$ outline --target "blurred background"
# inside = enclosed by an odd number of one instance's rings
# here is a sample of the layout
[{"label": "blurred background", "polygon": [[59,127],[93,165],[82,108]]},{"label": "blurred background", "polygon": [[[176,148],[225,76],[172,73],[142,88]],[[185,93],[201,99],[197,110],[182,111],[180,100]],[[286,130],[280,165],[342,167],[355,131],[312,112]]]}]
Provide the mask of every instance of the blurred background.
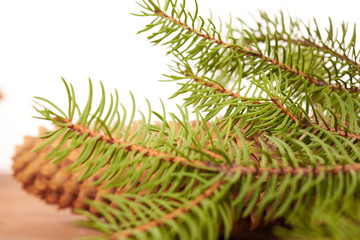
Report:
[{"label": "blurred background", "polygon": [[[85,102],[88,92],[88,78],[92,79],[96,93],[99,93],[99,81],[103,82],[108,92],[116,88],[119,92],[121,101],[127,109],[131,109],[130,91],[134,94],[137,108],[147,113],[146,97],[151,103],[153,110],[162,112],[160,98],[165,102],[167,112],[176,112],[176,104],[181,104],[181,99],[168,100],[168,98],[177,88],[176,83],[165,83],[157,81],[165,78],[161,75],[171,73],[167,65],[171,63],[171,57],[165,56],[166,50],[163,46],[153,46],[146,39],[147,34],[135,35],[152,19],[133,16],[129,13],[138,13],[141,9],[134,0],[121,1],[117,0],[51,0],[0,0],[0,89],[2,96],[0,104],[0,172],[11,173],[11,159],[15,145],[22,144],[23,135],[37,135],[37,130],[40,125],[50,126],[42,121],[31,117],[36,114],[32,107],[34,96],[46,97],[65,109],[67,98],[61,77],[74,85],[80,103]],[[210,9],[215,18],[220,17],[224,23],[229,21],[230,12],[233,18],[240,17],[245,20],[251,19],[250,14],[256,15],[259,9],[266,11],[270,14],[281,9],[306,21],[316,17],[320,27],[327,25],[329,15],[337,27],[343,21],[351,23],[360,22],[358,1],[328,1],[254,0],[250,1],[232,0],[198,0],[201,16],[209,16]]]}]

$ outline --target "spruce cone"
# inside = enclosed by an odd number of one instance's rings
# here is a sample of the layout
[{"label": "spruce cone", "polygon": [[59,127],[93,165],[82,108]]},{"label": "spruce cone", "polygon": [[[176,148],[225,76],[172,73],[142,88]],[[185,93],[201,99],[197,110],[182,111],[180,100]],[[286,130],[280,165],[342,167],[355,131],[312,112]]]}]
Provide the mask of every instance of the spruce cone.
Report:
[{"label": "spruce cone", "polygon": [[[101,193],[108,192],[114,192],[114,189],[104,189],[98,186],[92,184],[98,179],[97,174],[83,181],[76,180],[82,173],[81,171],[77,172],[73,172],[67,171],[67,168],[76,160],[82,149],[76,149],[71,153],[62,161],[58,164],[54,164],[44,158],[57,146],[58,142],[56,141],[50,144],[40,151],[34,152],[31,150],[45,141],[45,140],[34,137],[25,136],[24,139],[24,145],[16,147],[13,165],[14,177],[22,183],[24,189],[31,194],[38,196],[50,204],[57,204],[59,208],[63,208],[70,207],[72,210],[79,209],[89,210],[89,206],[86,202],[86,199],[95,200],[99,200]],[[46,130],[40,127],[39,136]],[[91,212],[96,214],[95,209],[90,209]]]}]

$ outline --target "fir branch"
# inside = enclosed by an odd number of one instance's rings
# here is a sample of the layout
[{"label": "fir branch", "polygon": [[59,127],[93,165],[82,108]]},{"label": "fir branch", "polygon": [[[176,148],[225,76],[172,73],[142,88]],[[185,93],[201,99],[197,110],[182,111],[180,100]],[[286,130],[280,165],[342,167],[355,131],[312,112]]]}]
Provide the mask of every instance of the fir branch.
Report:
[{"label": "fir branch", "polygon": [[[333,85],[322,80],[318,78],[315,78],[309,75],[279,61],[273,58],[268,57],[259,51],[254,49],[250,46],[244,47],[238,45],[225,42],[220,39],[215,38],[207,34],[193,28],[185,23],[180,21],[180,20],[173,17],[158,9],[157,10],[153,10],[155,14],[164,18],[174,23],[179,25],[188,31],[193,33],[199,37],[203,38],[210,41],[223,46],[229,49],[234,50],[249,57],[255,57],[263,60],[275,66],[277,66],[285,71],[290,73],[294,75],[300,76],[317,86],[327,86],[335,90],[341,90],[344,88],[339,85]],[[360,92],[360,89],[351,87],[346,89],[350,92]]]},{"label": "fir branch", "polygon": [[[206,170],[206,171],[223,173],[229,176],[239,173],[242,175],[246,175],[250,174],[254,176],[272,175],[283,176],[288,174],[295,175],[301,173],[307,174],[312,173],[316,174],[323,173],[327,174],[340,172],[347,173],[351,170],[360,171],[360,164],[347,164],[340,166],[330,167],[326,166],[310,167],[301,167],[297,168],[287,167],[283,168],[271,167],[256,167],[240,165],[227,166],[221,165],[216,165],[211,162],[190,160],[182,157],[172,155],[153,149],[149,149],[143,146],[120,140],[121,139],[115,139],[98,131],[92,130],[78,123],[72,123],[70,119],[65,119],[62,121],[58,119],[61,123],[66,123],[68,128],[72,131],[76,132],[79,137],[83,135],[87,138],[95,138],[100,141],[104,141],[110,144],[118,144],[119,148],[124,148],[128,153],[133,151],[145,157],[154,157],[157,159],[168,162],[177,163],[187,167],[193,167]],[[203,150],[206,154],[216,159],[222,159],[222,156],[208,150]]]},{"label": "fir branch", "polygon": [[68,124],[68,128],[73,131],[77,132],[78,135],[85,135],[86,137],[99,139],[99,141],[104,141],[110,144],[118,144],[120,148],[124,148],[128,153],[133,151],[137,153],[137,154],[141,154],[145,157],[155,157],[155,158],[174,163],[179,163],[185,166],[191,166],[209,170],[209,169],[213,168],[211,163],[206,163],[202,161],[190,161],[189,159],[177,156],[166,154],[168,153],[161,152],[155,149],[150,149],[143,146],[137,144],[133,144],[129,142],[123,141],[119,139],[115,139],[108,135],[103,134],[98,131],[92,130],[87,127],[82,125],[78,123],[72,123],[68,118],[61,122]]},{"label": "fir branch", "polygon": [[[355,60],[351,59],[346,55],[338,52],[332,49],[328,46],[326,44],[322,43],[322,45],[312,42],[308,39],[305,38],[301,39],[288,38],[281,36],[270,36],[262,35],[258,37],[256,37],[257,42],[265,42],[267,39],[272,40],[276,40],[282,41],[286,43],[291,42],[295,44],[299,44],[306,47],[311,47],[324,52],[329,53],[333,56],[339,59],[343,60],[352,65],[360,70],[360,63],[359,63]],[[248,40],[247,44],[252,44],[252,40]]]},{"label": "fir branch", "polygon": [[[185,100],[185,106],[195,106],[196,122],[190,122],[187,108],[178,106],[181,117],[171,113],[172,122],[166,121],[165,114],[153,113],[149,102],[149,117],[142,116],[142,121],[134,122],[135,103],[128,123],[125,107],[120,117],[118,94],[112,95],[109,109],[105,111],[105,88],[101,85],[102,97],[94,111],[93,94],[91,80],[88,101],[83,109],[78,106],[73,88],[64,81],[68,97],[68,110],[63,110],[45,98],[38,98],[45,106],[35,108],[41,118],[49,121],[57,128],[45,133],[43,143],[36,149],[41,157],[43,150],[51,151],[46,158],[58,164],[54,178],[63,178],[50,191],[49,202],[59,202],[60,206],[73,206],[73,191],[79,191],[81,213],[90,219],[85,225],[104,231],[111,239],[217,239],[222,225],[225,230],[225,239],[229,238],[231,230],[238,219],[251,217],[254,228],[260,223],[281,219],[297,227],[297,220],[314,219],[321,222],[318,214],[326,210],[330,217],[335,211],[355,225],[359,222],[360,214],[353,214],[353,204],[359,197],[360,161],[360,117],[360,103],[357,83],[353,84],[357,67],[346,59],[351,50],[356,61],[355,33],[348,46],[344,40],[347,29],[343,25],[343,39],[338,42],[333,39],[332,30],[328,31],[328,38],[325,42],[316,27],[316,38],[296,36],[297,22],[286,35],[285,27],[272,33],[267,28],[265,33],[261,26],[254,32],[242,28],[243,40],[252,40],[246,46],[234,37],[231,27],[224,41],[210,18],[207,25],[196,11],[194,15],[185,10],[185,1],[166,0],[162,8],[159,1],[143,0],[143,16],[156,17],[143,31],[159,27],[149,38],[155,44],[163,42],[178,59],[176,72],[182,76],[170,76],[171,81],[187,80],[174,95],[191,93]],[[39,181],[46,174],[39,167],[43,157],[36,161],[26,160],[16,166],[16,176],[23,180],[27,189],[32,188],[40,194],[47,194]],[[244,94],[241,82],[250,79],[250,85]],[[65,195],[67,204],[63,205],[56,199],[57,195]],[[263,45],[258,45],[259,32],[267,37]],[[94,183],[90,190],[81,190],[79,180],[86,187]],[[330,233],[339,230],[337,226],[329,224]],[[161,121],[151,124],[153,114]],[[337,53],[340,66],[332,59]],[[274,24],[264,16],[267,26]],[[317,45],[305,44],[297,39],[301,39]],[[194,63],[197,71],[193,71],[189,63]],[[330,51],[319,45],[332,46]],[[75,160],[69,164],[67,156]],[[65,169],[71,170],[64,175]],[[86,197],[91,199],[84,203]]]},{"label": "fir branch", "polygon": [[116,239],[127,238],[134,236],[134,234],[141,232],[145,232],[154,227],[159,227],[166,224],[169,221],[173,220],[186,213],[191,212],[194,207],[199,205],[203,199],[207,199],[211,197],[224,183],[220,181],[217,181],[203,193],[199,195],[195,198],[191,200],[186,204],[181,207],[176,209],[160,218],[152,220],[141,225],[122,231],[115,233],[111,236],[111,239],[116,240]]},{"label": "fir branch", "polygon": [[[222,173],[233,172],[233,169],[240,169],[242,173],[253,173],[256,168],[248,167],[243,165],[241,166],[235,166],[217,165],[213,162],[193,160],[191,161],[187,158],[171,155],[154,149],[150,149],[138,144],[134,144],[130,142],[119,139],[115,139],[110,135],[101,133],[98,130],[90,129],[90,124],[83,125],[79,123],[73,123],[69,118],[61,118],[57,115],[54,115],[58,117],[52,118],[55,125],[63,126],[63,129],[68,129],[71,131],[76,132],[76,134],[81,141],[86,141],[87,138],[94,139],[98,142],[104,142],[110,145],[113,145],[128,152],[134,152],[144,157],[148,157],[168,162],[178,163],[187,167],[193,167],[209,171]],[[233,97],[233,98],[239,95],[229,90],[226,90],[219,85],[209,83],[207,87],[214,87],[216,91],[224,92],[229,96]],[[260,171],[256,170],[259,174],[270,173],[283,172],[283,170],[274,168],[269,168],[269,170],[260,169]],[[188,71],[187,70],[186,75],[202,83],[207,83],[204,79]],[[208,155],[213,157],[218,160],[223,158],[222,156],[205,148],[204,152]],[[275,106],[279,107],[283,112],[285,107],[282,105],[275,99],[277,103]],[[46,116],[50,110],[47,109],[38,111]],[[77,146],[76,140],[72,140],[76,143],[69,147],[70,150]],[[64,157],[63,152],[67,153],[69,150],[59,151],[61,157]],[[239,97],[246,102],[251,100],[244,97]],[[239,136],[240,132],[239,132],[231,137],[233,138]],[[65,132],[59,129],[55,131],[59,133],[63,133]],[[334,172],[338,171],[339,167],[337,167],[333,170],[329,170]],[[56,156],[58,149],[55,149],[55,153],[50,154]],[[49,101],[45,100],[51,105],[55,105]],[[291,113],[285,109],[285,114]],[[304,172],[310,172],[305,167]],[[236,159],[229,162],[235,163]],[[349,167],[345,167],[345,171],[347,171]],[[294,168],[293,172],[297,172],[296,168]],[[68,136],[72,136],[74,134],[68,134]],[[238,150],[239,152],[240,146],[237,146]],[[250,150],[248,154],[253,154]],[[356,170],[358,165],[354,165]],[[257,102],[255,105],[261,104]],[[68,137],[63,138],[68,140]],[[320,166],[321,172],[323,170]],[[109,130],[105,132],[111,132]],[[52,136],[57,136],[56,134]],[[286,172],[291,170],[286,170]]]},{"label": "fir branch", "polygon": [[[288,110],[287,110],[285,106],[277,100],[275,96],[269,98],[274,102],[275,106],[280,109],[286,115],[300,126],[305,129],[311,125],[316,125],[320,127],[325,130],[339,134],[340,136],[352,138],[356,139],[356,141],[360,141],[360,134],[352,133],[347,132],[340,129],[336,129],[324,124],[320,123],[312,118],[307,118],[303,117],[302,119],[294,115]],[[186,77],[190,78],[194,81],[214,90],[220,92],[218,93],[223,93],[235,99],[239,99],[241,102],[254,101],[254,99],[249,97],[241,96],[240,94],[225,88],[215,83],[211,83],[200,77],[195,74],[188,69],[184,74]],[[253,102],[256,105],[260,105],[262,100]]]},{"label": "fir branch", "polygon": [[[256,27],[252,27],[242,20],[238,19],[244,27],[241,29],[229,29],[229,31],[234,31],[242,35],[241,42],[246,46],[261,43],[266,46],[267,50],[272,49],[272,51],[282,48],[290,50],[294,47],[298,49],[292,56],[292,60],[299,63],[299,56],[303,55],[307,55],[303,53],[313,53],[312,58],[318,59],[315,68],[309,66],[310,72],[315,72],[316,69],[324,78],[328,77],[329,83],[333,80],[347,89],[358,88],[360,64],[356,60],[360,56],[360,52],[355,49],[356,43],[356,25],[354,25],[353,33],[348,44],[346,45],[348,26],[344,24],[341,25],[341,32],[342,36],[339,36],[337,28],[335,30],[330,17],[329,20],[329,26],[326,30],[327,33],[324,37],[315,19],[314,20],[315,28],[302,22],[301,20],[295,20],[290,17],[285,17],[282,11],[279,18],[277,14],[272,18],[268,16],[266,12],[260,12],[260,20],[255,19]],[[352,53],[353,60],[348,56]],[[251,31],[251,37],[246,34]],[[283,55],[288,55],[285,51]],[[308,59],[309,62],[314,59]],[[353,89],[349,90],[353,93]],[[307,33],[307,36],[303,33]]]},{"label": "fir branch", "polygon": [[[215,152],[208,151],[207,143],[211,141],[210,148],[216,148],[210,135],[204,132],[201,124],[196,124],[194,128],[190,126],[184,112],[184,123],[177,117],[173,115],[174,124],[182,127],[178,129],[171,129],[168,123],[164,122],[157,128],[143,119],[137,130],[133,129],[132,125],[124,127],[125,119],[118,118],[111,128],[106,122],[107,118],[112,115],[117,115],[117,109],[111,107],[107,113],[102,110],[105,105],[104,90],[102,99],[94,114],[91,113],[92,97],[92,83],[90,87],[88,102],[83,110],[77,107],[80,116],[78,122],[74,123],[65,113],[49,100],[39,98],[56,110],[51,110],[47,107],[41,105],[44,109],[35,109],[43,116],[42,118],[50,121],[59,128],[46,134],[42,138],[48,138],[45,142],[36,148],[37,152],[58,138],[61,138],[60,144],[46,157],[57,163],[61,161],[76,148],[83,146],[80,156],[70,167],[70,169],[81,168],[85,170],[79,180],[87,179],[101,169],[106,171],[96,183],[109,182],[107,186],[125,187],[130,190],[136,186],[136,191],[149,188],[151,192],[160,190],[151,184],[168,179],[174,188],[183,188],[184,193],[190,191],[191,186],[182,186],[188,182],[206,181],[210,173],[217,173],[221,170],[218,166],[228,160]],[[74,98],[74,93],[69,93],[69,116],[74,116],[74,106],[78,106]],[[170,189],[162,187],[161,191],[167,191]],[[68,140],[72,140],[69,145],[64,145]],[[188,172],[186,174],[177,173],[178,171]],[[172,169],[163,172],[168,166]],[[163,122],[163,117],[156,113]],[[197,172],[197,177],[192,171]],[[225,152],[221,148],[219,152]],[[105,114],[105,119],[101,117]],[[151,178],[153,182],[148,182]]]}]

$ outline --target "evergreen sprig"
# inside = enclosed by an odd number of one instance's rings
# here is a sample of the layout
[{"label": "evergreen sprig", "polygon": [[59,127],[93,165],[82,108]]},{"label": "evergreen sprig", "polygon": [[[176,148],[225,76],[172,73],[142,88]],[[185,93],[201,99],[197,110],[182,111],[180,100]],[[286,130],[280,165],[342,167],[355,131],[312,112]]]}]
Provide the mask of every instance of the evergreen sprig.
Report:
[{"label": "evergreen sprig", "polygon": [[[262,12],[256,28],[243,23],[244,28],[234,29],[229,23],[226,35],[210,19],[205,21],[198,13],[197,2],[194,14],[186,10],[185,1],[165,0],[163,4],[150,0],[143,0],[141,16],[154,18],[141,32],[152,31],[149,40],[155,44],[161,43],[168,46],[168,53],[174,55],[177,61],[166,81],[176,81],[181,87],[172,97],[185,96],[183,105],[178,107],[180,115],[172,114],[169,122],[165,113],[152,112],[150,102],[148,117],[141,113],[142,119],[135,122],[135,101],[129,118],[125,108],[120,104],[117,92],[111,94],[109,104],[104,87],[101,83],[101,100],[94,106],[92,84],[89,80],[89,98],[84,108],[77,103],[72,85],[64,82],[68,97],[68,109],[64,110],[45,98],[37,98],[40,103],[35,107],[41,118],[52,122],[56,128],[42,136],[46,140],[35,152],[57,141],[57,145],[47,157],[58,164],[76,149],[81,149],[79,156],[68,171],[81,172],[80,181],[94,177],[99,188],[116,189],[103,195],[101,199],[88,200],[95,213],[87,209],[78,209],[78,213],[88,216],[89,221],[80,223],[105,232],[103,239],[217,239],[221,233],[228,240],[238,219],[250,217],[253,229],[261,224],[281,220],[287,226],[275,228],[276,234],[293,239],[357,239],[360,212],[356,210],[359,205],[360,186],[359,71],[359,52],[355,49],[356,33],[352,35],[350,42],[346,42],[347,28],[343,23],[339,41],[331,21],[325,38],[316,24],[315,30],[297,20],[291,19],[288,25],[283,14],[273,20]],[[196,120],[189,121],[189,107],[195,112]],[[307,36],[302,34],[302,29],[306,30]]]},{"label": "evergreen sprig", "polygon": [[[201,18],[197,19],[189,13],[184,10],[184,2],[178,10],[172,9],[170,14],[166,13],[167,7],[162,11],[160,6],[155,5],[145,6],[149,13],[144,13],[143,16],[156,16],[155,20],[142,31],[147,31],[157,26],[157,30],[148,38],[155,44],[162,42],[170,48],[169,53],[174,53],[185,66],[188,61],[195,62],[195,74],[199,73],[225,85],[236,81],[233,87],[238,86],[237,91],[241,91],[242,80],[259,78],[259,72],[265,73],[269,79],[272,74],[281,75],[281,81],[277,82],[277,87],[282,94],[291,95],[293,99],[301,104],[313,104],[328,105],[328,98],[332,102],[340,101],[336,98],[344,100],[348,98],[348,94],[352,94],[352,98],[356,101],[354,111],[358,111],[358,85],[356,80],[359,76],[359,69],[341,75],[333,66],[327,66],[330,61],[326,54],[318,54],[318,49],[310,48],[304,48],[299,44],[294,45],[290,38],[284,45],[280,45],[276,38],[276,31],[274,41],[267,40],[263,47],[256,39],[255,34],[245,28],[240,30],[244,37],[239,40],[230,35],[234,31],[229,31],[225,38],[233,42],[230,43],[221,39],[221,32],[216,31],[211,20],[206,24]],[[356,35],[354,34],[348,47],[358,57],[360,53],[355,53],[355,43]],[[337,103],[334,114],[342,114],[341,109]],[[244,41],[248,43],[251,38],[250,44],[244,45]],[[314,33],[320,34],[317,28]],[[346,36],[346,30],[342,35]]]}]

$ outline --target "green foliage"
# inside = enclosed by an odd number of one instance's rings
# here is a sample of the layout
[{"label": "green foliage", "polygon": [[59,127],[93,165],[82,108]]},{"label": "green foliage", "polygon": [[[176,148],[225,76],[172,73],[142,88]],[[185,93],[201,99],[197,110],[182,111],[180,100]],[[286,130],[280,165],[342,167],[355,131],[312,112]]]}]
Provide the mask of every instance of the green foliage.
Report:
[{"label": "green foliage", "polygon": [[[283,13],[272,19],[262,12],[255,28],[243,22],[243,28],[237,29],[228,24],[226,34],[209,19],[205,21],[198,13],[197,4],[193,14],[186,10],[185,1],[166,0],[163,4],[150,0],[143,0],[141,15],[154,19],[141,32],[152,31],[149,39],[153,44],[165,44],[178,61],[172,67],[174,75],[167,75],[167,81],[179,83],[180,87],[173,97],[185,96],[183,105],[178,107],[180,115],[170,114],[171,120],[167,120],[164,113],[152,112],[150,102],[148,116],[142,115],[142,120],[134,121],[136,100],[129,118],[125,108],[120,104],[117,92],[110,95],[110,104],[106,99],[106,91],[101,83],[101,101],[94,108],[92,84],[89,80],[89,96],[86,106],[80,107],[77,103],[73,87],[64,81],[68,97],[68,110],[62,110],[49,100],[38,98],[45,106],[35,107],[41,118],[52,122],[57,127],[42,137],[49,139],[38,150],[58,139],[59,144],[48,157],[57,164],[75,149],[81,147],[81,154],[69,171],[83,171],[80,181],[96,175],[100,176],[96,182],[104,188],[116,188],[122,192],[102,196],[107,201],[90,201],[91,206],[99,211],[99,216],[84,210],[77,211],[88,217],[89,221],[80,223],[105,232],[104,239],[217,239],[221,233],[228,239],[237,219],[251,216],[254,224],[281,219],[288,227],[274,229],[278,235],[295,239],[357,239],[360,216],[357,210],[360,187],[359,113],[360,109],[359,88],[359,51],[355,49],[356,37],[355,27],[350,42],[346,41],[348,27],[343,23],[339,37],[331,22],[325,37],[317,25],[313,28],[297,20],[290,19],[288,24]],[[191,122],[188,115],[190,106],[196,114],[196,120]]]}]

